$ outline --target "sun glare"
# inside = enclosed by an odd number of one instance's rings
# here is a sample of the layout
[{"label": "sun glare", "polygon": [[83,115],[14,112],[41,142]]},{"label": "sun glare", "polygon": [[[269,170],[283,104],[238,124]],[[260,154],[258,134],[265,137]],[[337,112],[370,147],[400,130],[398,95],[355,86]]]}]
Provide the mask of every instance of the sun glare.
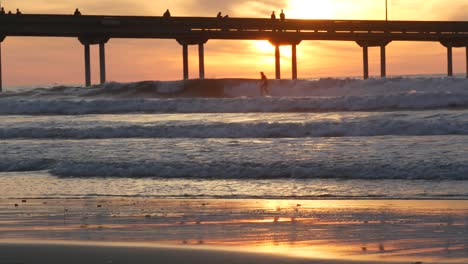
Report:
[{"label": "sun glare", "polygon": [[325,1],[303,0],[290,0],[287,7],[285,11],[287,13],[287,17],[291,18],[312,19],[333,19],[336,15],[336,7],[332,1]]}]

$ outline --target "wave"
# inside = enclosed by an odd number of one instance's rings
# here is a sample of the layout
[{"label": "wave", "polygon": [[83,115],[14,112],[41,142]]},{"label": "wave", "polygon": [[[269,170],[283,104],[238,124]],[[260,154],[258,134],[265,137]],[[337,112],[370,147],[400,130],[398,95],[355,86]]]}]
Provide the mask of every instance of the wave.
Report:
[{"label": "wave", "polygon": [[272,97],[259,97],[258,81],[254,80],[236,79],[202,80],[163,82],[110,83],[90,88],[66,87],[40,88],[24,92],[7,92],[0,94],[0,115],[32,115],[43,114],[66,115],[98,114],[141,113],[215,113],[229,112],[234,113],[257,112],[304,112],[327,111],[357,111],[398,110],[407,109],[412,110],[446,108],[468,108],[468,80],[452,78],[395,78],[367,80],[347,79],[329,79],[291,81],[270,81]]},{"label": "wave", "polygon": [[211,179],[282,179],[286,178],[305,179],[366,179],[371,180],[394,179],[417,180],[468,180],[468,164],[454,161],[439,164],[423,162],[399,164],[372,164],[364,162],[339,164],[334,162],[281,162],[267,163],[245,162],[167,162],[146,161],[124,162],[77,162],[57,161],[38,159],[26,160],[6,160],[0,161],[0,172],[27,171],[34,171],[45,170],[53,175],[61,177],[110,177],[133,178],[155,177],[164,178]]},{"label": "wave", "polygon": [[298,122],[239,122],[231,123],[215,122],[192,124],[181,123],[177,122],[156,124],[98,124],[94,126],[84,126],[76,125],[71,127],[55,126],[51,124],[30,124],[26,126],[14,127],[5,126],[0,129],[0,139],[16,139],[20,138],[43,139],[95,139],[118,138],[293,138],[316,137],[336,137],[381,136],[389,135],[406,136],[451,135],[468,135],[468,113],[456,111],[456,114],[440,114],[416,116],[411,118],[406,115],[389,113],[367,117],[358,117],[339,120],[325,120]]}]

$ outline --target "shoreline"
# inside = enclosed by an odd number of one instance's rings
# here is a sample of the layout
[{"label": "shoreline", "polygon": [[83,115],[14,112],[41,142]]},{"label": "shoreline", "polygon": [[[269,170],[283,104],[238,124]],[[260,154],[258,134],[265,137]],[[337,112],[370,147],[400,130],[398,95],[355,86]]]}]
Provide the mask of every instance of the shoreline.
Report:
[{"label": "shoreline", "polygon": [[[71,244],[81,249],[81,244],[109,245],[112,252],[119,252],[118,246],[142,248],[147,246],[187,250],[200,249],[217,256],[216,250],[234,251],[233,255],[264,254],[266,259],[284,264],[282,257],[287,256],[288,261],[331,259],[332,263],[347,263],[368,261],[381,262],[467,263],[468,259],[467,248],[468,200],[322,200],[198,199],[171,199],[121,198],[39,199],[22,200],[0,199],[0,249],[13,242],[13,251],[25,250],[23,244],[34,244],[29,249],[33,253],[42,248],[41,244],[55,244],[57,248]],[[161,252],[174,252],[160,249],[154,258]]]},{"label": "shoreline", "polygon": [[334,264],[352,264],[363,263],[367,264],[382,263],[408,263],[404,262],[371,261],[363,260],[356,261],[354,260],[342,260],[315,258],[308,258],[289,256],[276,253],[271,253],[253,252],[217,247],[194,248],[192,247],[173,247],[165,245],[134,244],[114,243],[78,243],[74,242],[58,241],[46,243],[42,242],[5,242],[0,240],[0,262],[7,261],[6,263],[46,263],[50,264],[57,263],[137,263],[141,264],[148,263],[201,263],[206,264],[223,262],[235,264],[252,263],[264,264],[279,263],[287,264],[285,263]]}]

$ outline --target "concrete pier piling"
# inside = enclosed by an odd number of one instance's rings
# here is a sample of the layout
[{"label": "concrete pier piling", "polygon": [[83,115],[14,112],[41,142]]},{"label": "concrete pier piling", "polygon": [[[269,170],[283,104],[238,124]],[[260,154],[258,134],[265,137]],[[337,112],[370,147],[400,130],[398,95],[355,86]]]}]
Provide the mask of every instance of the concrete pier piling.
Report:
[{"label": "concrete pier piling", "polygon": [[387,46],[384,45],[380,46],[381,64],[381,77],[384,78],[386,77],[386,47]]},{"label": "concrete pier piling", "polygon": [[368,55],[368,47],[367,45],[363,45],[362,47],[363,51],[363,77],[364,79],[368,79],[369,77],[369,72]]},{"label": "concrete pier piling", "polygon": [[293,44],[292,47],[292,78],[293,80],[297,80],[298,76],[297,71],[297,45]]},{"label": "concrete pier piling", "polygon": [[184,80],[188,80],[189,78],[189,69],[188,52],[188,46],[187,44],[183,44],[182,47],[183,65],[183,78]]},{"label": "concrete pier piling", "polygon": [[301,42],[301,40],[294,38],[285,38],[281,36],[269,39],[270,44],[274,46],[275,48],[275,79],[281,79],[281,65],[280,46],[291,46],[292,55],[291,57],[292,75],[292,79],[295,80],[298,78],[297,69],[297,47]]},{"label": "concrete pier piling", "polygon": [[3,77],[2,70],[2,46],[1,48],[2,44],[0,41],[0,92],[4,91],[3,90],[3,82],[2,75]]},{"label": "concrete pier piling", "polygon": [[380,59],[381,67],[380,66],[381,73],[381,77],[386,77],[387,74],[386,69],[386,46],[391,42],[387,40],[360,40],[355,42],[358,44],[361,48],[362,46],[363,54],[363,78],[368,80],[369,76],[369,47],[380,47]]},{"label": "concrete pier piling", "polygon": [[5,37],[0,35],[0,92],[4,91],[3,90],[3,80],[2,63],[2,42],[4,41]]},{"label": "concrete pier piling", "polygon": [[106,82],[106,69],[105,50],[105,43],[99,43],[99,47],[100,65],[100,83],[103,84]]},{"label": "concrete pier piling", "polygon": [[106,82],[106,73],[105,50],[105,44],[108,42],[109,38],[105,37],[98,37],[80,36],[78,39],[84,47],[85,77],[85,83],[86,87],[91,86],[91,64],[90,45],[99,45],[99,53],[100,75],[100,83],[102,84]]},{"label": "concrete pier piling", "polygon": [[85,44],[84,47],[84,55],[85,73],[85,83],[86,87],[92,86],[91,85],[91,73],[90,54],[90,46],[89,44]]},{"label": "concrete pier piling", "polygon": [[281,74],[280,57],[280,47],[279,45],[275,45],[275,77],[278,81],[279,80],[281,79]]},{"label": "concrete pier piling", "polygon": [[199,65],[199,78],[204,80],[205,76],[205,70],[204,45],[209,40],[206,38],[181,38],[175,40],[182,46],[183,68],[183,79],[188,81],[189,77],[189,61],[188,46],[191,45],[198,45]]},{"label": "concrete pier piling", "polygon": [[199,43],[198,45],[199,57],[199,77],[200,79],[204,79],[205,77],[205,68],[204,51],[204,45],[203,43]]},{"label": "concrete pier piling", "polygon": [[466,46],[465,48],[465,52],[466,60],[465,58],[466,68],[466,78],[468,78],[468,46]]},{"label": "concrete pier piling", "polygon": [[452,48],[453,47],[449,46],[447,48],[447,65],[448,75],[449,77],[453,76],[453,57]]}]

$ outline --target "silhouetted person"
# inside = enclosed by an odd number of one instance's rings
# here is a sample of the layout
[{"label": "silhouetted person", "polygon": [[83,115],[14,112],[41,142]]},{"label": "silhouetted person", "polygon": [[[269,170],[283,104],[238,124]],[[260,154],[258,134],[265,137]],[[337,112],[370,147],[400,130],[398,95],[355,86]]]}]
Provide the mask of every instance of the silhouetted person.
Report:
[{"label": "silhouetted person", "polygon": [[222,18],[222,13],[220,12],[218,12],[217,16],[218,20],[220,18]]},{"label": "silhouetted person", "polygon": [[224,17],[225,18],[229,18],[229,15],[226,14]]},{"label": "silhouetted person", "polygon": [[21,15],[22,14],[20,10],[17,8],[16,11],[16,15]]},{"label": "silhouetted person", "polygon": [[268,80],[264,72],[260,72],[261,78],[260,91],[262,96],[267,95],[269,95],[268,82]]},{"label": "silhouetted person", "polygon": [[12,13],[10,9],[8,12],[8,15],[12,15]]},{"label": "silhouetted person", "polygon": [[6,13],[4,9],[4,7],[1,7],[0,11],[0,15],[5,15]]},{"label": "silhouetted person", "polygon": [[281,10],[280,17],[280,21],[283,22],[285,21],[285,15],[283,11],[284,10]]},{"label": "silhouetted person", "polygon": [[163,17],[167,18],[171,17],[171,13],[170,13],[169,9],[168,9],[164,12]]},{"label": "silhouetted person", "polygon": [[271,18],[272,20],[276,20],[276,16],[275,11],[272,11]]},{"label": "silhouetted person", "polygon": [[74,13],[75,16],[80,16],[81,14],[81,13],[77,7]]}]

